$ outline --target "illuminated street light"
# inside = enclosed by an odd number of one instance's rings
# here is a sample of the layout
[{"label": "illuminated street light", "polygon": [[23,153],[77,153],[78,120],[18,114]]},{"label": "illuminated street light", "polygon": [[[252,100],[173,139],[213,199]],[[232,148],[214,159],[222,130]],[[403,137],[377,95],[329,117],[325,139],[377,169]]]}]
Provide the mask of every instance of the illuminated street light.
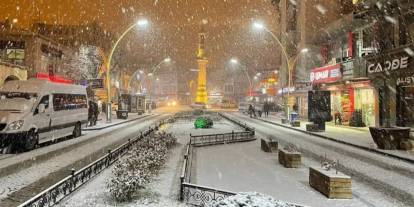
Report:
[{"label": "illuminated street light", "polygon": [[245,73],[248,79],[249,83],[249,92],[250,94],[253,87],[253,85],[249,74],[247,68],[248,67],[244,65],[239,62],[237,58],[231,58],[230,61],[231,64],[238,65],[242,65],[246,68],[244,69],[242,69]]},{"label": "illuminated street light", "polygon": [[254,21],[253,26],[255,29],[263,30],[265,27],[263,23],[259,22],[255,22]]},{"label": "illuminated street light", "polygon": [[169,63],[171,62],[171,58],[169,57],[168,57],[164,59],[164,62]]},{"label": "illuminated street light", "polygon": [[137,21],[137,25],[140,27],[144,27],[148,25],[149,23],[150,22],[146,19],[141,19]]},{"label": "illuminated street light", "polygon": [[107,118],[107,122],[111,122],[111,118],[112,112],[111,114],[112,109],[111,102],[111,81],[110,74],[112,58],[117,47],[120,42],[131,30],[137,26],[140,27],[144,27],[148,25],[149,23],[150,22],[146,19],[142,18],[133,24],[128,27],[121,35],[113,46],[108,59],[106,76],[107,88],[107,105],[108,109]]},{"label": "illuminated street light", "polygon": [[239,64],[239,61],[235,58],[233,58],[229,61],[233,64]]},{"label": "illuminated street light", "polygon": [[[292,76],[291,72],[298,58],[299,54],[304,52],[308,52],[308,48],[303,48],[300,52],[293,57],[289,58],[285,47],[281,42],[278,37],[261,22],[257,21],[253,23],[253,28],[257,30],[263,30],[270,34],[274,40],[278,43],[286,60],[288,71],[288,89],[290,89],[291,88]],[[287,106],[286,111],[286,115],[289,120],[290,120],[290,115],[289,117],[290,112],[290,108],[288,104],[289,102],[290,94],[290,90],[287,91],[286,106]]]}]

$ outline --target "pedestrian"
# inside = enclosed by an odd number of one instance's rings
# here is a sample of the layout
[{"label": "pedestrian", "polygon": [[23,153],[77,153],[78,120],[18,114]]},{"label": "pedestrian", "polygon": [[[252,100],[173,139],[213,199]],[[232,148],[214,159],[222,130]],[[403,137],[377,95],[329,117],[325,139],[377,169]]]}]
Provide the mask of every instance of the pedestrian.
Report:
[{"label": "pedestrian", "polygon": [[253,116],[253,106],[250,104],[248,108],[248,112],[251,119]]},{"label": "pedestrian", "polygon": [[339,112],[338,110],[334,115],[335,119],[335,125],[342,125],[342,118],[340,113]]},{"label": "pedestrian", "polygon": [[265,117],[268,117],[270,108],[270,106],[266,101],[263,106],[263,110],[265,114]]},{"label": "pedestrian", "polygon": [[254,118],[258,117],[256,115],[256,111],[255,107],[252,106],[252,113]]},{"label": "pedestrian", "polygon": [[94,108],[94,112],[93,123],[94,127],[97,123],[97,122],[99,115],[100,111],[99,110],[98,104],[95,102],[93,102]]},{"label": "pedestrian", "polygon": [[89,101],[88,106],[89,104],[88,113],[88,120],[89,126],[93,126],[93,122],[94,110],[94,106],[92,101]]}]

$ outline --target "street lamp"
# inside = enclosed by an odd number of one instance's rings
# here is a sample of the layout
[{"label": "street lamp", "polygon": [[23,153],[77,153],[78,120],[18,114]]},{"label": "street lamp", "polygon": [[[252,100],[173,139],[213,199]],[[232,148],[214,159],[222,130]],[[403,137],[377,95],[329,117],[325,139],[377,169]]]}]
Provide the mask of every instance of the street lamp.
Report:
[{"label": "street lamp", "polygon": [[290,97],[291,79],[291,72],[299,56],[299,54],[304,53],[309,51],[309,49],[305,48],[304,48],[297,54],[291,58],[287,55],[287,53],[286,49],[277,36],[270,30],[261,22],[254,22],[253,24],[253,28],[257,30],[265,31],[271,35],[273,39],[277,42],[281,49],[286,61],[288,69],[288,86],[286,102],[286,115],[289,120],[290,120],[290,116],[289,115],[290,111],[289,102]]},{"label": "street lamp", "polygon": [[125,36],[127,34],[134,28],[137,26],[140,27],[146,27],[149,23],[147,19],[139,19],[138,21],[128,27],[121,35],[113,46],[108,59],[106,76],[107,88],[107,122],[111,122],[112,109],[111,102],[111,91],[110,74],[112,58],[116,49],[120,42]]},{"label": "street lamp", "polygon": [[[149,77],[154,77],[155,75],[155,73],[160,66],[164,63],[168,63],[172,62],[172,59],[169,57],[167,57],[165,58],[153,67],[152,68],[151,72],[149,73],[148,74]],[[151,78],[150,88],[150,92],[148,93],[149,95],[149,100],[151,97],[153,83]],[[156,78],[156,81],[159,81],[159,78]]]},{"label": "street lamp", "polygon": [[247,70],[247,66],[240,63],[237,58],[231,58],[230,61],[231,64],[236,65],[242,65],[246,68],[244,69],[242,69],[245,73],[248,79],[249,83],[249,94],[251,97],[251,91],[253,88],[252,82],[249,74]]}]

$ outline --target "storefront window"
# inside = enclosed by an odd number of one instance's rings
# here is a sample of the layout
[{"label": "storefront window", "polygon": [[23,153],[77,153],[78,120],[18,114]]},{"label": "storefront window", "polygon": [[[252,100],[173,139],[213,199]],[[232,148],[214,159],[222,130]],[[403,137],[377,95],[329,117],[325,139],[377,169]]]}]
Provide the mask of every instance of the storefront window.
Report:
[{"label": "storefront window", "polygon": [[372,89],[356,89],[355,92],[355,109],[357,110],[361,110],[362,112],[362,118],[363,123],[367,126],[375,126],[375,109],[374,90]]}]

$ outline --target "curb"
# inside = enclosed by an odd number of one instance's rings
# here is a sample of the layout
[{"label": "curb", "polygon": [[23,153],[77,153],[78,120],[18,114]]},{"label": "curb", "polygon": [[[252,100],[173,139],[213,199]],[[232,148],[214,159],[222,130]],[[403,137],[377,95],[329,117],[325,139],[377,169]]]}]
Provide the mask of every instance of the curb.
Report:
[{"label": "curb", "polygon": [[265,122],[274,125],[294,130],[300,132],[317,137],[332,141],[343,144],[360,149],[378,154],[392,158],[400,160],[407,162],[411,164],[414,164],[414,159],[412,159],[392,154],[372,148],[367,147],[347,142],[333,138],[323,135],[312,132],[305,131],[297,128],[295,128],[285,125],[270,121],[258,118],[254,118],[257,120]]},{"label": "curb", "polygon": [[111,125],[103,126],[105,127],[93,128],[85,128],[81,130],[83,131],[96,131],[108,128],[115,126],[121,125],[122,124],[131,122],[137,120],[147,117],[151,115],[152,115],[154,114],[149,114],[147,115],[141,116],[136,118],[124,121],[119,122]]}]

